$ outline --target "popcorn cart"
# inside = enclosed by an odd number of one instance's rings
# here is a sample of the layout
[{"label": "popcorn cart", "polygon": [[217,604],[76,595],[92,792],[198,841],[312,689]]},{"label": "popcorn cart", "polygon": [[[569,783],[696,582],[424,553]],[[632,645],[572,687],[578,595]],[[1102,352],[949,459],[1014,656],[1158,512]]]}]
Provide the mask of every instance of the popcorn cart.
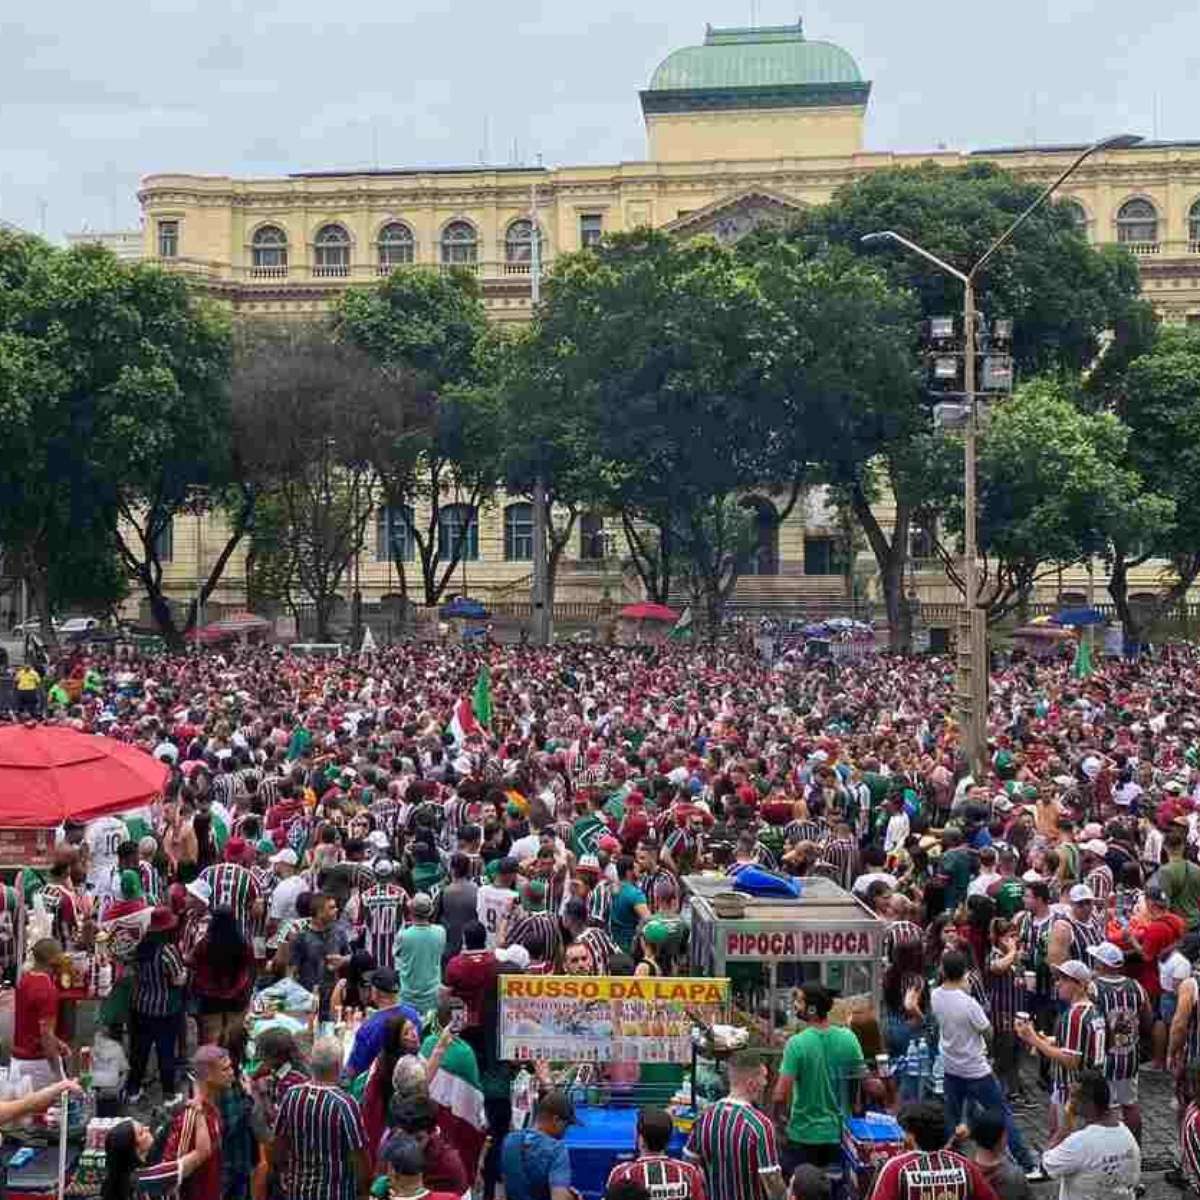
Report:
[{"label": "popcorn cart", "polygon": [[692,974],[704,977],[729,977],[745,1007],[768,1013],[772,1042],[781,1040],[780,1031],[792,1022],[792,993],[806,982],[822,982],[850,1006],[860,1005],[878,1012],[882,974],[882,945],[885,923],[849,892],[822,876],[803,879],[799,897],[750,897],[735,891],[736,879],[705,873],[684,878],[691,923],[690,944]]}]

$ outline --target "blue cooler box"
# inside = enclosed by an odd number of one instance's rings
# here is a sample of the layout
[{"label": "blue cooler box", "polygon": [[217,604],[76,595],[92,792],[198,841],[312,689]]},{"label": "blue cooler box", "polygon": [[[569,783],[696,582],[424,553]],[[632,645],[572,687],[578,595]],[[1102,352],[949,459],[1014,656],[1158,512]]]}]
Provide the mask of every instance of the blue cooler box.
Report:
[{"label": "blue cooler box", "polygon": [[601,1200],[610,1171],[618,1162],[636,1159],[638,1109],[634,1107],[591,1107],[577,1104],[576,1113],[579,1124],[569,1125],[564,1139],[571,1163],[572,1187],[587,1200]]},{"label": "blue cooler box", "polygon": [[865,1194],[867,1186],[880,1166],[889,1159],[902,1151],[904,1143],[904,1133],[896,1119],[887,1113],[869,1112],[862,1117],[851,1117],[845,1121],[843,1136],[843,1170],[848,1182],[857,1179],[859,1194]]}]

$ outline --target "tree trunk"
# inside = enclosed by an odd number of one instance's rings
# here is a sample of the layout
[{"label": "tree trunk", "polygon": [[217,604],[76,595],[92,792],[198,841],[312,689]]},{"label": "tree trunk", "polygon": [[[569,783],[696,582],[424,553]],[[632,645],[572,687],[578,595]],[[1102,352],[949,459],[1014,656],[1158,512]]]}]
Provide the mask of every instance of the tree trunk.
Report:
[{"label": "tree trunk", "polygon": [[896,496],[896,513],[890,540],[878,521],[860,484],[856,482],[850,489],[851,507],[867,538],[879,571],[889,629],[889,648],[906,654],[912,649],[912,627],[911,612],[904,596],[903,581],[912,516],[912,507]]},{"label": "tree trunk", "polygon": [[1108,590],[1114,604],[1117,615],[1122,623],[1124,642],[1139,645],[1143,639],[1143,631],[1139,615],[1135,617],[1135,610],[1129,601],[1128,584],[1128,563],[1123,553],[1118,551],[1114,556],[1110,571]]}]

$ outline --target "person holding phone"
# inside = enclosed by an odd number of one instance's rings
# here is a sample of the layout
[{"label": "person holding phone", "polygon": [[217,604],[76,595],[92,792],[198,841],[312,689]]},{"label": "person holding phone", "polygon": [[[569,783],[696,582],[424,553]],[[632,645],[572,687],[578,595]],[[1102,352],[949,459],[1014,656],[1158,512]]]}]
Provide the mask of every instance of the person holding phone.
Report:
[{"label": "person holding phone", "polygon": [[488,1131],[480,1069],[474,1049],[460,1035],[466,1013],[462,1002],[443,989],[439,996],[435,1028],[427,1035],[421,1047],[421,1056],[426,1062],[429,1095],[437,1107],[438,1126],[445,1138],[458,1149],[469,1178],[474,1180]]}]

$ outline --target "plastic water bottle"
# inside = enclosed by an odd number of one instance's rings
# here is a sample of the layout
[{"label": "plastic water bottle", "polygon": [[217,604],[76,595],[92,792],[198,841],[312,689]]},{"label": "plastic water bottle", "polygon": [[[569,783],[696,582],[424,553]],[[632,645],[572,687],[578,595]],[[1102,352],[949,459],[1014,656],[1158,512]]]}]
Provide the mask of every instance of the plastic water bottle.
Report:
[{"label": "plastic water bottle", "polygon": [[923,1098],[926,1093],[927,1081],[931,1080],[932,1074],[932,1056],[926,1039],[922,1037],[918,1042],[917,1053],[917,1075],[919,1082],[919,1093]]},{"label": "plastic water bottle", "polygon": [[932,1068],[932,1086],[934,1095],[940,1097],[944,1095],[944,1082],[945,1072],[943,1055],[940,1048],[938,1052],[934,1058]]},{"label": "plastic water bottle", "polygon": [[512,1087],[511,1099],[512,1115],[512,1128],[517,1131],[525,1128],[533,1111],[534,1078],[527,1068],[522,1067],[515,1078]]}]

